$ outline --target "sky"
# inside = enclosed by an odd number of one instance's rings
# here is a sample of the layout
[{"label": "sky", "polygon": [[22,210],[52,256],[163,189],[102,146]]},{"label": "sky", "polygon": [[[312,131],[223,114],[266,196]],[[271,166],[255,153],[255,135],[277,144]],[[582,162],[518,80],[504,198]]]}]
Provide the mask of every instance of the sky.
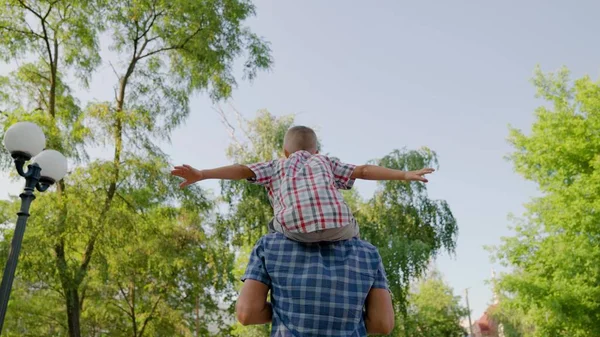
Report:
[{"label": "sky", "polygon": [[[506,1],[353,1],[331,0],[278,1],[256,0],[257,16],[246,23],[271,43],[275,64],[270,72],[261,73],[253,82],[240,82],[230,102],[245,118],[252,119],[260,108],[279,116],[296,113],[296,123],[317,127],[324,150],[346,162],[362,164],[400,148],[415,149],[425,145],[439,154],[440,169],[430,177],[428,188],[430,198],[447,200],[458,223],[460,231],[456,255],[438,257],[437,266],[457,294],[462,295],[468,287],[473,321],[481,315],[493,297],[488,283],[492,268],[500,270],[483,246],[499,244],[502,236],[511,236],[509,214],[523,214],[523,204],[538,193],[534,184],[526,181],[513,171],[512,164],[503,158],[513,150],[506,141],[509,125],[526,131],[530,129],[535,108],[544,103],[537,99],[530,81],[537,64],[545,71],[554,71],[565,65],[575,78],[587,75],[597,79],[600,62],[600,46],[597,42],[599,2],[582,0],[575,2],[550,0]],[[198,94],[191,101],[191,114],[185,125],[176,130],[165,150],[176,164],[186,163],[202,169],[229,164],[224,151],[230,139],[207,95]],[[82,100],[111,98],[114,78],[106,61],[95,76],[88,91],[79,93]],[[22,184],[9,181],[6,171],[0,174],[0,199],[19,193]],[[355,185],[363,197],[369,198],[376,188],[375,183],[360,181]],[[217,182],[203,182],[202,186],[218,191]],[[106,60],[113,57],[105,49]]]}]

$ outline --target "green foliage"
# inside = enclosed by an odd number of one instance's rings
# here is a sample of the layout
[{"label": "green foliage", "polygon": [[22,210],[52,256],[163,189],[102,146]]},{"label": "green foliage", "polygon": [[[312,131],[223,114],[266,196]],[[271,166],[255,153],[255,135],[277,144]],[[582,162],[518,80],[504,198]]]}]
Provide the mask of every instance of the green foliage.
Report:
[{"label": "green foliage", "polygon": [[[232,336],[247,337],[266,337],[270,336],[271,328],[271,324],[243,326],[237,321],[231,328],[230,332]],[[251,251],[254,245],[245,245],[239,248],[236,262],[236,266],[233,272],[236,281],[235,285],[236,295],[241,289],[243,283],[239,281],[243,275],[246,269]]]},{"label": "green foliage", "polygon": [[[383,261],[394,300],[395,309],[400,315],[402,322],[406,322],[408,315],[408,297],[411,281],[422,276],[427,269],[429,262],[442,252],[454,253],[458,231],[458,227],[447,202],[428,199],[425,184],[414,182],[386,181],[379,183],[379,187],[374,196],[355,211],[355,215],[360,225],[361,236],[378,247]],[[403,170],[414,170],[426,167],[437,167],[437,154],[425,148],[417,151],[396,150],[375,163],[381,166]],[[397,325],[397,334],[401,325]]]},{"label": "green foliage", "polygon": [[[446,202],[428,199],[425,185],[418,183],[390,182],[382,182],[373,198],[364,202],[355,191],[348,191],[344,193],[360,225],[361,236],[378,247],[383,259],[391,289],[394,295],[395,309],[400,312],[403,319],[408,315],[408,293],[411,281],[422,276],[427,268],[429,261],[442,251],[454,252],[458,230],[456,222]],[[273,212],[264,189],[244,182],[226,182],[222,182],[224,199],[229,203],[231,213],[225,224],[232,232],[230,238],[235,245],[246,245],[254,243],[258,237],[266,233],[268,221],[273,217]],[[229,148],[228,155],[238,163],[248,163],[275,159],[282,155],[283,139],[286,131],[293,123],[293,117],[276,117],[265,111],[260,111],[254,121],[249,122],[244,130],[245,141],[237,141]],[[414,170],[426,167],[437,166],[437,156],[427,148],[416,151],[397,150],[374,163],[387,167],[405,170]]]},{"label": "green foliage", "polygon": [[[134,85],[140,86],[134,91],[139,94],[146,94],[149,90],[153,96],[158,87],[159,92],[167,97],[180,96],[190,90],[211,88],[211,94],[214,99],[227,98],[231,93],[232,87],[236,82],[232,72],[233,63],[243,52],[248,56],[243,69],[246,78],[253,79],[259,70],[269,68],[272,61],[268,44],[243,25],[243,21],[255,14],[255,7],[250,1],[244,0],[229,1],[220,0],[198,1],[176,0],[137,0],[135,1],[112,1],[106,6],[108,25],[114,40],[112,49],[131,57],[126,59],[145,63],[143,75]],[[169,82],[169,90],[160,90],[164,82]],[[125,77],[131,69],[126,68]],[[160,98],[156,97],[156,103],[160,102]]]},{"label": "green foliage", "polygon": [[[99,15],[95,15],[99,9],[97,1],[51,1],[43,0],[33,1],[11,0],[1,0],[0,5],[3,9],[0,13],[0,54],[5,62],[15,59],[25,59],[30,55],[50,58],[50,64],[45,64],[55,71],[58,64],[65,64],[85,85],[90,78],[92,71],[99,65],[101,61],[98,51],[98,34],[102,29],[102,19]],[[41,73],[31,72],[37,79],[49,82],[50,78],[47,73]]]},{"label": "green foliage", "polygon": [[[273,213],[263,188],[242,182],[224,182],[222,199],[230,206],[227,214],[215,214],[214,204],[198,188],[182,191],[168,175],[168,159],[157,144],[169,139],[171,132],[187,118],[189,96],[198,91],[207,91],[215,101],[229,96],[236,83],[233,66],[238,56],[246,56],[243,75],[250,80],[272,63],[269,45],[243,25],[243,21],[254,14],[254,5],[246,0],[175,1],[153,0],[117,1],[39,1],[0,0],[0,52],[6,61],[18,61],[18,69],[0,79],[0,103],[2,131],[17,120],[31,120],[42,126],[48,138],[48,147],[62,151],[77,167],[53,190],[40,195],[32,209],[4,333],[8,336],[152,336],[209,334],[209,327],[219,335],[264,336],[269,326],[249,328],[231,324],[232,308],[226,309],[240,285],[238,280],[249,248],[266,230]],[[378,246],[383,256],[397,307],[406,318],[409,282],[423,275],[429,260],[444,250],[453,252],[458,228],[446,202],[429,200],[424,185],[389,182],[381,184],[374,198],[364,202],[354,191],[345,193],[361,224],[362,236]],[[293,117],[276,117],[263,110],[255,120],[243,122],[244,141],[234,141],[227,155],[238,163],[272,160],[281,155],[284,134],[293,122]],[[92,101],[84,108],[72,92],[78,86],[85,87],[100,63],[98,35],[104,31],[112,38],[110,47],[120,61],[109,64],[116,75],[114,101]],[[437,165],[435,153],[425,149],[417,151],[395,151],[377,162],[382,165],[407,170]],[[0,221],[10,223],[19,200],[0,203]],[[86,152],[97,145],[112,152],[110,160],[90,160]],[[10,227],[2,227],[0,250],[6,254],[12,233]],[[3,152],[0,157],[6,169],[11,158]]]},{"label": "green foliage", "polygon": [[[220,321],[215,295],[226,290],[230,280],[229,272],[234,259],[225,245],[221,245],[208,234],[211,205],[200,190],[180,191],[175,181],[165,174],[166,163],[152,171],[150,167],[143,167],[138,161],[131,160],[132,170],[123,170],[129,174],[123,177],[123,186],[107,215],[110,226],[99,226],[94,210],[88,205],[104,200],[103,192],[95,189],[105,179],[99,162],[90,163],[89,168],[81,168],[72,173],[66,182],[71,191],[63,201],[69,205],[65,221],[68,225],[63,231],[55,225],[61,212],[54,207],[59,202],[54,194],[41,194],[34,204],[21,258],[19,268],[18,290],[12,296],[15,309],[10,311],[4,331],[18,335],[28,333],[36,335],[35,328],[27,318],[34,319],[42,331],[46,331],[53,321],[63,317],[61,279],[52,253],[57,235],[69,243],[71,260],[83,261],[87,243],[92,236],[98,236],[96,251],[87,276],[80,285],[81,301],[85,300],[82,310],[82,335],[93,335],[93,331],[104,331],[116,336],[129,336],[134,329],[137,335],[179,335],[186,331],[190,336],[194,326],[186,313],[192,313],[198,298],[202,309],[208,311],[202,321],[203,326]],[[20,317],[24,326],[13,326],[15,316]]]},{"label": "green foliage", "polygon": [[515,236],[504,238],[502,246],[496,248],[495,256],[513,270],[501,278],[497,287],[505,293],[501,305],[501,313],[507,316],[511,313],[519,313],[522,318],[517,324],[526,336],[600,336],[598,321],[600,314],[600,232],[598,225],[600,219],[597,210],[600,205],[597,196],[600,192],[600,99],[600,85],[587,77],[571,82],[566,69],[562,69],[556,74],[544,74],[538,70],[534,82],[539,96],[550,104],[536,109],[536,119],[529,136],[516,129],[511,130],[510,140],[516,151],[510,156],[518,173],[537,183],[544,195],[527,204],[526,218],[515,226]]},{"label": "green foliage", "polygon": [[417,290],[410,293],[408,299],[410,304],[408,308],[408,316],[402,328],[407,329],[405,335],[417,337],[462,337],[466,334],[460,323],[461,319],[467,315],[467,309],[460,304],[460,296],[455,296],[452,289],[443,281],[441,275],[435,270],[425,279],[420,281],[417,286]]},{"label": "green foliage", "polygon": [[[242,181],[221,181],[222,197],[228,204],[231,210],[229,215],[224,224],[230,232],[230,239],[237,245],[253,245],[259,237],[267,233],[267,225],[273,216],[273,210],[263,187]],[[293,122],[293,116],[277,117],[273,116],[267,111],[260,111],[255,119],[251,121],[245,121],[244,135],[245,139],[241,140],[235,140],[228,149],[227,154],[235,163],[244,164],[274,160],[283,156],[283,142],[285,134]]]},{"label": "green foliage", "polygon": [[[182,192],[168,175],[168,159],[157,145],[187,118],[189,95],[206,89],[215,100],[227,97],[236,83],[232,67],[238,56],[246,56],[245,77],[251,79],[272,63],[268,44],[251,32],[242,22],[254,14],[254,6],[248,1],[237,0],[187,1],[36,1],[0,0],[0,52],[6,61],[17,61],[19,69],[0,79],[0,121],[4,124],[0,136],[14,121],[33,120],[45,130],[49,147],[63,152],[77,167],[53,190],[40,195],[33,205],[5,330],[6,335],[23,336],[63,335],[76,336],[155,336],[204,334],[210,325],[227,330],[220,300],[231,291],[233,256],[229,246],[216,235],[213,206],[198,188]],[[120,61],[110,65],[115,74],[115,101],[93,101],[85,108],[71,92],[77,84],[85,88],[101,61],[97,36],[105,30],[112,38],[110,48]],[[108,160],[89,161],[87,150],[97,146],[110,150],[113,156]],[[0,204],[3,223],[8,218],[18,201]],[[11,159],[7,153],[0,153],[1,162],[7,169]],[[2,228],[3,237],[10,239],[11,229]],[[5,252],[9,241],[3,240],[1,246]]]},{"label": "green foliage", "polygon": [[[19,68],[5,77],[0,77],[0,110],[5,112],[0,118],[5,128],[17,121],[29,120],[41,125],[46,134],[48,147],[58,150],[73,160],[78,161],[86,158],[85,144],[89,141],[89,131],[84,122],[84,115],[77,99],[73,96],[68,75],[73,75],[83,87],[86,87],[94,71],[101,61],[98,51],[98,35],[101,30],[100,17],[95,15],[94,1],[37,1],[1,0],[0,5],[3,9],[0,13],[0,53],[3,61],[19,60]],[[10,162],[5,154],[0,157],[3,168]],[[4,130],[0,130],[1,139]]]}]

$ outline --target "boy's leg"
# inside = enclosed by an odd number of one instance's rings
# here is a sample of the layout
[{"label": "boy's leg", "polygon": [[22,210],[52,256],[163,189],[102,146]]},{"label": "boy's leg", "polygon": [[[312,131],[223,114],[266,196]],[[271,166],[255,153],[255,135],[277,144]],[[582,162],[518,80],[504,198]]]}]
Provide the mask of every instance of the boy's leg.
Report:
[{"label": "boy's leg", "polygon": [[321,242],[326,242],[348,240],[359,236],[359,231],[358,224],[354,221],[346,226],[340,228],[330,229],[315,232]]},{"label": "boy's leg", "polygon": [[358,225],[355,220],[352,223],[340,228],[336,228],[323,230],[309,233],[292,233],[285,231],[282,232],[286,237],[292,240],[302,242],[308,243],[319,242],[327,242],[347,240],[354,238],[359,236],[359,230]]}]

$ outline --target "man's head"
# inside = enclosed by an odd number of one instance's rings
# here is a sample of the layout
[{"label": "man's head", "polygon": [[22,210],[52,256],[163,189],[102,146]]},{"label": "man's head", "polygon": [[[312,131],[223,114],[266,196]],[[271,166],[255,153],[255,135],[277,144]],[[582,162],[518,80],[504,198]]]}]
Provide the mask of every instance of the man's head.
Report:
[{"label": "man's head", "polygon": [[313,129],[303,126],[294,126],[288,130],[285,136],[284,141],[284,151],[287,158],[290,155],[295,152],[304,150],[309,152],[312,154],[316,154],[318,151],[318,142],[316,134]]}]

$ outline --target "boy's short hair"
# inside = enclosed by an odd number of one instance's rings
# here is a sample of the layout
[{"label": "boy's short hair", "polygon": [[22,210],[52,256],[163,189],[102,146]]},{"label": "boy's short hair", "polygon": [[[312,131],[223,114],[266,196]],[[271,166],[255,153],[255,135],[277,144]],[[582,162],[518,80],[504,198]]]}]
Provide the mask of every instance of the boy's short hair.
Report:
[{"label": "boy's short hair", "polygon": [[316,134],[314,130],[308,127],[304,126],[294,126],[289,129],[286,134],[284,140],[284,146],[285,150],[291,153],[304,150],[312,153],[316,153],[318,149],[318,142]]}]

